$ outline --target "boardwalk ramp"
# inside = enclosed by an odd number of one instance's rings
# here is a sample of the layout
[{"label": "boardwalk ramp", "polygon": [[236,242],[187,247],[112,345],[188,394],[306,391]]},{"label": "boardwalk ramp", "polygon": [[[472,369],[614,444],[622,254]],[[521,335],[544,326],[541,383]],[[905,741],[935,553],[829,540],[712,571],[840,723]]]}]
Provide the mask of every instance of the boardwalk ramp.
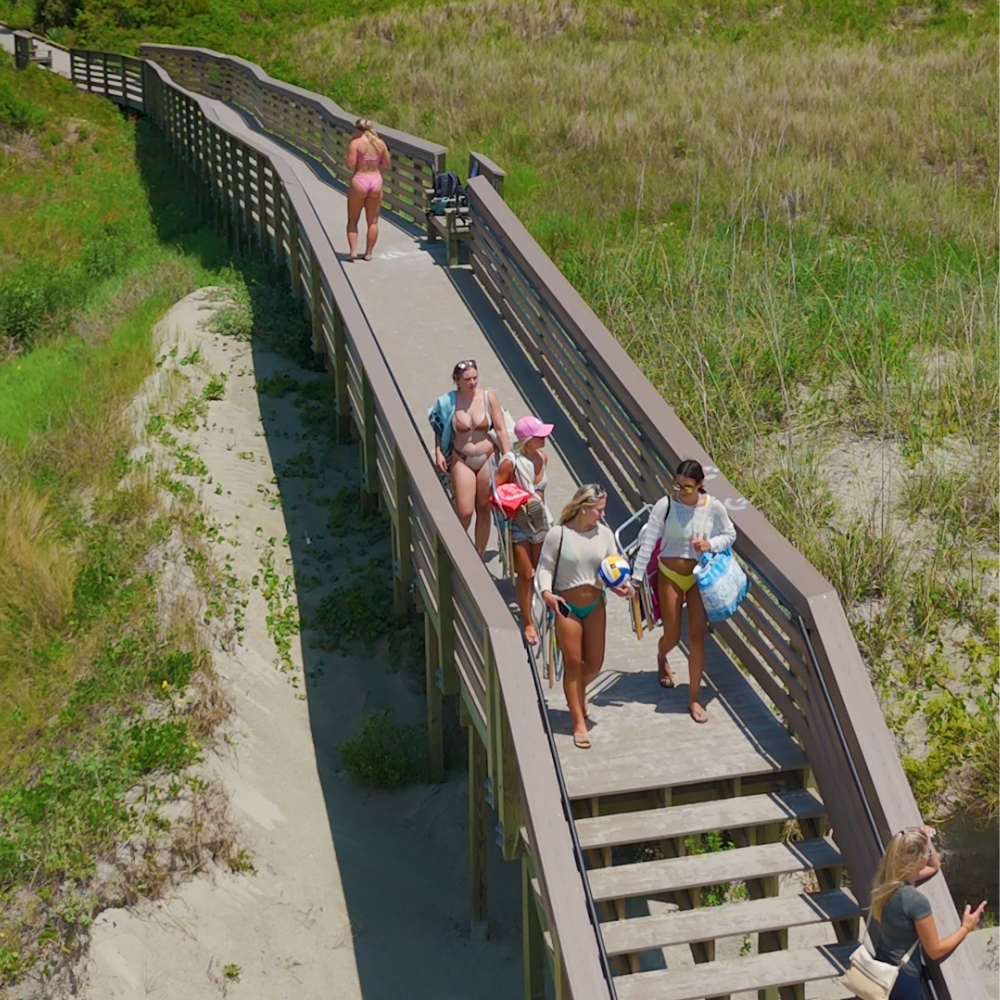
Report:
[{"label": "boardwalk ramp", "polygon": [[[283,273],[311,319],[315,350],[329,366],[340,438],[357,437],[364,457],[364,493],[392,522],[396,611],[416,601],[426,621],[428,724],[432,770],[443,771],[440,730],[445,695],[455,695],[469,733],[470,879],[473,918],[485,916],[484,853],[488,837],[522,867],[526,996],[603,1000],[682,1000],[742,996],[846,1000],[837,981],[857,934],[859,909],[886,839],[921,820],[835,590],[725,478],[502,200],[503,170],[482,155],[470,159],[470,230],[466,263],[450,268],[426,221],[428,185],[447,162],[445,148],[390,129],[380,130],[392,153],[382,234],[374,264],[345,264],[344,159],[354,117],[328,99],[273,79],[252,63],[206,50],[148,44],[139,58],[80,50],[66,54],[75,85],[149,115],[161,126],[205,216],[241,253],[261,256]],[[625,602],[610,604],[607,668],[588,694],[595,746],[585,754],[573,748],[564,705],[522,643],[497,558],[484,565],[456,519],[429,460],[430,432],[422,413],[446,385],[453,361],[473,356],[509,410],[542,412],[559,425],[550,467],[550,499],[556,507],[580,481],[605,481],[612,490],[609,518],[617,522],[666,493],[679,460],[694,457],[708,469],[708,489],[726,504],[740,533],[736,550],[754,582],[744,607],[712,634],[705,680],[711,723],[698,727],[688,718],[684,656],[673,664],[679,687],[665,692],[656,684],[654,638],[636,641]],[[984,994],[961,949],[931,972],[938,998],[976,1000]],[[959,923],[943,875],[925,886],[943,934]]]}]

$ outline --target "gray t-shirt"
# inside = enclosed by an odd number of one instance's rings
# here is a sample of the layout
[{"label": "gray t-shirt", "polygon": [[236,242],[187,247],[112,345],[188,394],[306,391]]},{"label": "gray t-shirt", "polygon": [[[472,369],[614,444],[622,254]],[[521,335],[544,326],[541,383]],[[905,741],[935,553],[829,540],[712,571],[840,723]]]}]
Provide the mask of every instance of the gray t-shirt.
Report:
[{"label": "gray t-shirt", "polygon": [[[918,938],[915,922],[932,914],[931,903],[913,885],[904,884],[889,899],[884,906],[880,923],[880,938],[876,956],[879,960],[897,964]],[[920,977],[920,950],[918,946],[901,972],[913,977]]]}]

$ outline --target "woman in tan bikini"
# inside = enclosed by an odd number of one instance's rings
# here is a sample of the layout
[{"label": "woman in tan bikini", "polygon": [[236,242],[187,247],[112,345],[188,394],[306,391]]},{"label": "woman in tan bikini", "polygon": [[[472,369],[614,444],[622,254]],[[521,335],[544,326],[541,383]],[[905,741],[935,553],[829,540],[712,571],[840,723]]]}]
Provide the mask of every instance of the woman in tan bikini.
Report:
[{"label": "woman in tan bikini", "polygon": [[[495,392],[478,389],[478,369],[474,360],[458,362],[452,376],[456,386],[449,434],[436,433],[435,464],[441,472],[450,471],[456,511],[463,526],[468,529],[474,512],[476,516],[475,545],[478,553],[484,558],[492,523],[489,501],[490,485],[489,459],[496,449],[491,436],[495,434],[501,455],[511,451],[501,408]],[[450,440],[450,466],[447,453],[447,441],[443,449],[442,442],[446,438]]]},{"label": "woman in tan bikini", "polygon": [[348,211],[347,234],[349,249],[349,261],[355,261],[359,221],[362,208],[366,209],[367,241],[363,259],[370,262],[378,234],[378,222],[382,199],[382,181],[381,168],[389,167],[389,154],[386,144],[377,134],[371,121],[366,118],[359,118],[355,123],[353,136],[349,144],[346,165],[353,173],[348,192]]}]

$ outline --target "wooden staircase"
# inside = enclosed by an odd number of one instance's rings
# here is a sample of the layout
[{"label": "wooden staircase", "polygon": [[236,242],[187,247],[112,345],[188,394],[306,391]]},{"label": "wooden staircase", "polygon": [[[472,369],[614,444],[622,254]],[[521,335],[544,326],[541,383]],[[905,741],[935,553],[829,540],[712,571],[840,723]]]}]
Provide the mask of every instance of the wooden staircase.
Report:
[{"label": "wooden staircase", "polygon": [[[663,785],[664,766],[624,766],[625,760],[585,758],[586,768],[567,767],[566,780],[576,819],[576,831],[588,865],[591,890],[597,908],[619,1000],[696,1000],[754,994],[761,1000],[804,1000],[808,995],[840,1000],[848,995],[837,982],[855,945],[859,912],[855,898],[842,883],[842,858],[828,831],[823,803],[813,787],[804,754],[790,741],[776,753],[707,755],[698,767],[683,767],[683,783]],[[812,944],[789,947],[789,930],[810,927]],[[716,948],[725,939],[742,939],[738,955],[736,943]],[[825,982],[820,993],[805,986]]]}]

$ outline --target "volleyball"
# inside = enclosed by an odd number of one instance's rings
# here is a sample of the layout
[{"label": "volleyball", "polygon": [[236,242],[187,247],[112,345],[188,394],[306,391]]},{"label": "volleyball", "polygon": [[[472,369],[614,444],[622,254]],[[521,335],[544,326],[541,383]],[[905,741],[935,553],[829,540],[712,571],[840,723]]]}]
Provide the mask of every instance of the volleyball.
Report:
[{"label": "volleyball", "polygon": [[597,574],[604,584],[612,588],[624,584],[631,574],[631,569],[627,560],[622,556],[616,554],[605,558],[601,563]]}]

